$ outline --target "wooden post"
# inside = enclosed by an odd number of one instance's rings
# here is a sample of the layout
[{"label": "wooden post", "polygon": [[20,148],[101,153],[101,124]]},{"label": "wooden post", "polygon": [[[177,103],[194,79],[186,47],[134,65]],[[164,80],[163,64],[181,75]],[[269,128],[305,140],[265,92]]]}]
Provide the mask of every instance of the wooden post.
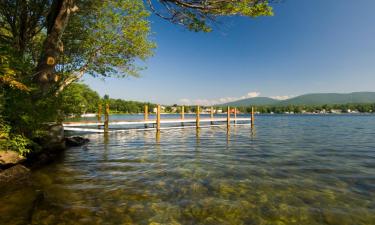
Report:
[{"label": "wooden post", "polygon": [[108,132],[109,128],[109,105],[110,104],[106,103],[105,114],[104,129],[105,132]]},{"label": "wooden post", "polygon": [[102,111],[102,106],[100,103],[98,106],[98,110],[97,117],[98,123],[101,123]]},{"label": "wooden post", "polygon": [[255,126],[254,125],[254,107],[252,107],[251,110],[251,127]]},{"label": "wooden post", "polygon": [[229,132],[230,124],[230,108],[228,105],[227,110],[227,128]]},{"label": "wooden post", "polygon": [[[148,116],[149,118],[148,113],[148,105],[144,105],[144,121],[148,121]],[[147,126],[149,125],[145,124],[145,128],[149,127]]]},{"label": "wooden post", "polygon": [[157,105],[157,109],[156,124],[156,128],[159,133],[160,130],[160,117],[161,109],[160,105]]},{"label": "wooden post", "polygon": [[237,108],[234,108],[234,124],[238,123],[237,122]]},{"label": "wooden post", "polygon": [[144,120],[147,121],[148,121],[148,116],[149,118],[148,111],[148,105],[145,105],[144,108]]},{"label": "wooden post", "polygon": [[210,115],[211,121],[211,125],[215,124],[214,123],[213,121],[214,117],[214,113],[213,108],[211,105]]},{"label": "wooden post", "polygon": [[[184,120],[184,106],[181,106],[181,120]],[[184,124],[182,121],[181,125],[184,126]]]},{"label": "wooden post", "polygon": [[100,124],[102,121],[101,117],[102,119],[102,106],[99,102],[98,109],[97,118],[99,125],[98,124],[98,129],[101,129],[102,125]]},{"label": "wooden post", "polygon": [[201,107],[197,106],[196,111],[196,128],[199,129],[200,127],[200,108]]}]

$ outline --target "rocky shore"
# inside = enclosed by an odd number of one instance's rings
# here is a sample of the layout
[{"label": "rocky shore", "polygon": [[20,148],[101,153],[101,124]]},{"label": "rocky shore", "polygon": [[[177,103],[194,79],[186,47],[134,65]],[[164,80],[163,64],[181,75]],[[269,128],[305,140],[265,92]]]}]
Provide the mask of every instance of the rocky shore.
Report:
[{"label": "rocky shore", "polygon": [[27,179],[30,170],[22,164],[26,161],[26,158],[13,151],[0,151],[0,184],[3,183],[8,183],[12,181],[21,181]]},{"label": "rocky shore", "polygon": [[[80,146],[89,142],[89,140],[85,138],[77,136],[69,137],[64,137],[63,133],[59,127],[53,126],[51,130],[51,136],[43,139],[37,140],[42,149],[36,150],[29,154],[25,157],[14,151],[10,151],[0,150],[0,188],[1,192],[0,199],[0,208],[1,220],[0,224],[35,224],[33,221],[34,214],[43,203],[44,199],[44,190],[35,189],[34,182],[31,171],[53,162],[62,156],[61,155],[70,147]],[[14,200],[22,197],[22,205],[17,205]]]},{"label": "rocky shore", "polygon": [[51,140],[50,138],[48,142],[45,142],[46,146],[42,151],[36,153],[32,153],[25,157],[13,151],[0,150],[0,185],[2,184],[15,182],[16,183],[20,183],[27,182],[30,174],[30,170],[37,168],[52,162],[62,153],[68,148],[83,145],[89,142],[89,140],[85,138],[77,136],[67,137],[60,139]]}]

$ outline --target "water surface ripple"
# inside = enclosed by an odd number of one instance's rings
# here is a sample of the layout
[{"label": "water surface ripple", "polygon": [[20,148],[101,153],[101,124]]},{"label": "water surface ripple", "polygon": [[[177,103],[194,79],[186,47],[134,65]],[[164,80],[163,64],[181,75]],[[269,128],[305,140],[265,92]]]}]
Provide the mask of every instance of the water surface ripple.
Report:
[{"label": "water surface ripple", "polygon": [[[114,133],[106,137],[102,134],[91,134],[85,136],[92,141],[86,146],[71,148],[55,163],[33,172],[32,186],[8,188],[0,196],[0,223],[15,224],[202,224],[333,224],[341,225],[350,224],[375,224],[375,116],[258,116],[255,129],[251,130],[249,126],[232,126],[229,135],[224,127],[218,127],[201,129],[198,134],[194,128],[171,130],[163,130],[157,142],[155,131]],[[43,192],[44,198],[35,205],[35,196]],[[34,208],[30,215],[30,204]]]}]

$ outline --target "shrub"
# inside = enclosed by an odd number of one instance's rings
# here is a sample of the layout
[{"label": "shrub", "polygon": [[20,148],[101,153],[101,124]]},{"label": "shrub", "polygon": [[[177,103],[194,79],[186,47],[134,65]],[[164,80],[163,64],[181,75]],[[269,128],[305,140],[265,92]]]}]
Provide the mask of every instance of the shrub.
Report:
[{"label": "shrub", "polygon": [[27,138],[22,135],[16,134],[11,134],[11,127],[7,124],[0,118],[0,150],[10,150],[15,151],[22,155],[25,155],[29,153],[31,149],[29,148],[32,146],[33,142]]}]

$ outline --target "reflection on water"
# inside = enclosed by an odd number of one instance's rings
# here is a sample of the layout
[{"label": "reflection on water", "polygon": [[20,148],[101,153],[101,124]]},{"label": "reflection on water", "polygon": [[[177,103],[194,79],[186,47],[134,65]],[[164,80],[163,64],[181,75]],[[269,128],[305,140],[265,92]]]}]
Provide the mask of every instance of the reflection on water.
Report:
[{"label": "reflection on water", "polygon": [[[232,126],[229,133],[225,127],[202,128],[198,130],[194,128],[140,132],[111,133],[107,137],[102,134],[91,134],[86,136],[92,140],[87,146],[69,149],[59,161],[33,173],[32,185],[21,187],[7,187],[0,195],[0,223],[11,224],[193,224],[360,224],[375,224],[375,116],[259,116],[257,120],[256,131],[248,126]],[[42,193],[44,198],[35,198]]]},{"label": "reflection on water", "polygon": [[155,134],[156,132],[156,143],[160,143],[160,131],[156,131]]}]

